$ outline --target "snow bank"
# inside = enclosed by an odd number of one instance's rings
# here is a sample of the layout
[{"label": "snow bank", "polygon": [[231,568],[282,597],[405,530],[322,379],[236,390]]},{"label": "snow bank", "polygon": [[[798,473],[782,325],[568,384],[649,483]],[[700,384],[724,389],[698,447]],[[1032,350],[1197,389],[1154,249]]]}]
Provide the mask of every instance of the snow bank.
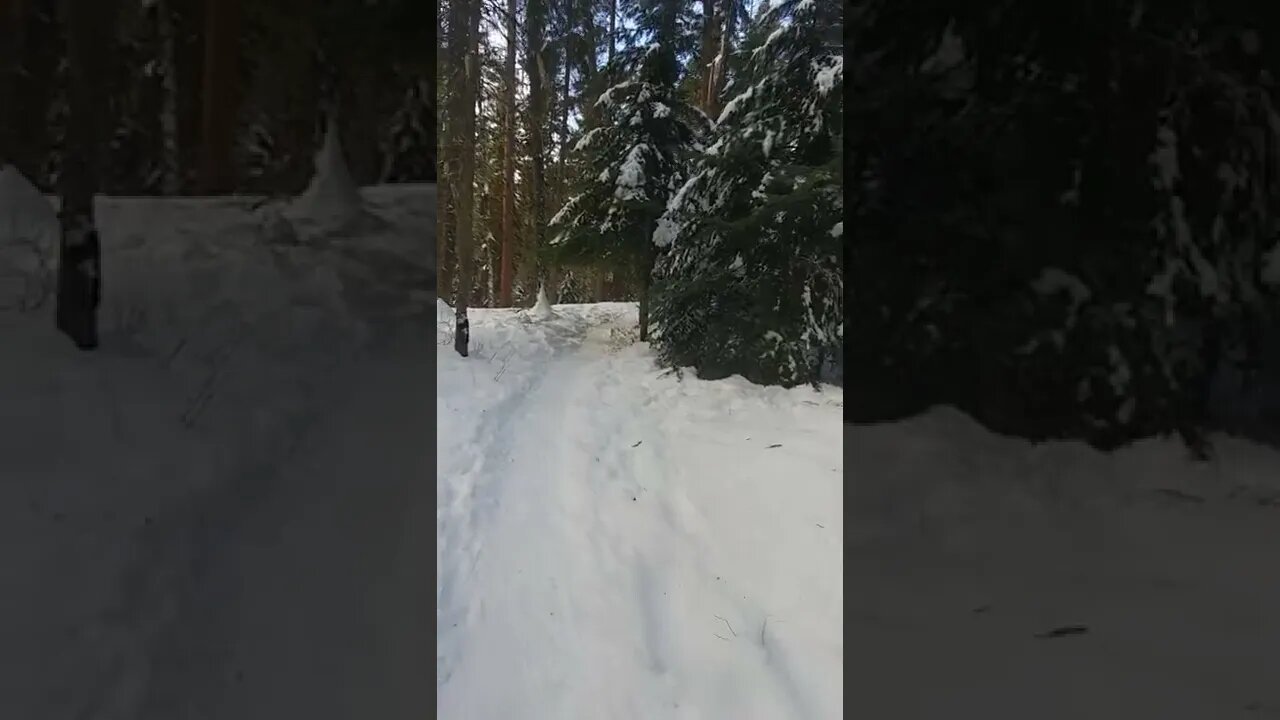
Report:
[{"label": "snow bank", "polygon": [[873,717],[948,717],[960,706],[970,715],[1063,719],[1090,716],[1100,707],[1116,717],[1248,718],[1260,708],[1280,708],[1274,677],[1280,670],[1280,622],[1271,610],[1280,602],[1273,555],[1280,542],[1280,453],[1247,442],[1220,438],[1214,462],[1194,465],[1176,441],[1148,441],[1109,455],[1075,443],[1033,444],[995,436],[959,412],[940,408],[903,423],[846,429],[845,454],[851,458],[847,582],[859,590],[851,595],[850,633],[856,640],[847,672],[853,715]]},{"label": "snow bank", "polygon": [[57,216],[52,206],[26,178],[11,165],[0,166],[0,313],[7,310],[30,311],[42,305],[55,289],[55,272],[60,228]]},{"label": "snow bank", "polygon": [[[434,196],[430,189],[372,188],[365,191],[367,205],[387,220],[385,232],[359,237],[339,237],[302,247],[279,246],[263,235],[247,199],[98,199],[103,250],[102,346],[93,354],[79,353],[56,332],[48,312],[0,317],[0,563],[21,592],[0,594],[0,616],[10,618],[0,656],[6,666],[22,670],[0,676],[0,716],[19,718],[138,718],[157,692],[182,694],[191,687],[156,687],[173,662],[155,654],[180,630],[206,567],[233,546],[241,519],[277,482],[319,415],[361,377],[360,364],[368,353],[392,358],[407,338],[419,347],[429,306]],[[49,215],[40,209],[33,228],[47,227]],[[27,192],[22,207],[40,207]]]}]

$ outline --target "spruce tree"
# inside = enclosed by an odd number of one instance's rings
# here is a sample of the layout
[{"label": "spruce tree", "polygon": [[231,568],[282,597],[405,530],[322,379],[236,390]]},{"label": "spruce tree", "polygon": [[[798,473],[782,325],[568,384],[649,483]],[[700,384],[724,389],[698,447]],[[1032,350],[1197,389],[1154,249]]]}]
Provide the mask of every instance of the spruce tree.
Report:
[{"label": "spruce tree", "polygon": [[657,222],[674,190],[679,187],[689,158],[711,126],[705,115],[677,92],[678,68],[674,51],[660,41],[674,25],[674,12],[643,15],[657,24],[654,43],[618,55],[609,70],[621,80],[604,91],[594,103],[594,124],[575,146],[583,182],[550,221],[552,249],[558,262],[568,265],[603,266],[631,277],[640,288],[640,339],[648,337],[648,289],[657,255],[652,239]]},{"label": "spruce tree", "polygon": [[833,0],[785,0],[756,16],[744,53],[745,66],[717,123],[714,142],[699,158],[688,180],[671,200],[653,238],[657,246],[669,249],[660,266],[654,311],[655,339],[660,361],[671,366],[693,366],[702,377],[717,378],[737,373],[757,382],[790,385],[819,380],[824,360],[836,360],[843,347],[843,113],[842,4]]}]

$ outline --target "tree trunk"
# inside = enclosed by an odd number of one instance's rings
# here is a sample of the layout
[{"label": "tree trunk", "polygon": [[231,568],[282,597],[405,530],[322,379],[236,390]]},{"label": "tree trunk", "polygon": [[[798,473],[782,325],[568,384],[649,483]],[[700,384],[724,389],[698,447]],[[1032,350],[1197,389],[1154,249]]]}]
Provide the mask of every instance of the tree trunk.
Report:
[{"label": "tree trunk", "polygon": [[714,88],[716,72],[716,60],[721,49],[720,36],[723,29],[722,7],[725,0],[702,0],[702,8],[703,24],[699,49],[698,72],[699,83],[698,88],[698,105],[709,114],[716,95]]},{"label": "tree trunk", "polygon": [[[179,185],[183,194],[198,191],[200,183],[199,173],[204,105],[204,89],[205,41],[203,0],[169,0],[170,6],[177,11],[176,24],[175,72],[177,77],[176,90]],[[304,178],[298,182],[299,189],[305,182]]]},{"label": "tree trunk", "polygon": [[23,70],[24,41],[25,37],[23,0],[0,0],[0,167],[7,163],[17,165],[16,160],[20,144],[18,109],[19,85]]},{"label": "tree trunk", "polygon": [[507,42],[504,70],[503,121],[504,130],[503,151],[503,193],[502,202],[500,275],[498,305],[502,307],[510,307],[512,303],[512,288],[514,275],[515,213],[516,89],[516,61],[517,33],[516,22],[517,0],[507,0],[506,34]]},{"label": "tree trunk", "polygon": [[204,192],[215,194],[228,193],[234,189],[234,153],[235,133],[238,117],[238,84],[241,30],[241,0],[206,0],[203,112],[201,147],[201,178]]},{"label": "tree trunk", "polygon": [[[568,121],[571,92],[571,70],[572,66],[570,53],[572,32],[564,39],[563,55],[563,98],[559,122],[559,128],[560,142],[558,152],[559,174],[562,187],[568,182],[567,154],[568,148]],[[574,21],[574,0],[565,0],[566,26],[572,28]]]},{"label": "tree trunk", "polygon": [[735,23],[737,12],[737,0],[722,0],[721,11],[718,19],[723,23],[723,28],[718,35],[718,51],[713,60],[706,90],[707,95],[702,109],[711,117],[717,119],[722,108],[721,100],[727,79],[728,60],[733,51],[733,39],[736,28]]},{"label": "tree trunk", "polygon": [[94,207],[94,198],[101,169],[99,149],[105,140],[98,121],[109,98],[108,78],[103,59],[111,56],[114,24],[113,0],[94,2],[66,2],[63,7],[68,56],[68,117],[65,142],[65,154],[60,182],[62,235],[60,239],[56,318],[56,326],[82,350],[91,350],[98,346],[97,313],[101,288],[100,252]]},{"label": "tree trunk", "polygon": [[618,4],[618,0],[610,0],[609,25],[609,39],[607,61],[612,63],[616,49],[616,31]]},{"label": "tree trunk", "polygon": [[456,112],[453,116],[455,150],[459,153],[458,174],[455,199],[457,215],[456,248],[459,270],[455,302],[455,349],[463,358],[469,355],[469,325],[467,311],[473,286],[474,240],[473,236],[474,222],[473,203],[474,199],[476,102],[479,85],[479,65],[478,44],[480,8],[479,0],[455,0],[455,29],[465,27],[454,41],[460,45],[456,54],[464,58],[463,71],[455,84]]},{"label": "tree trunk", "polygon": [[640,279],[641,288],[638,303],[638,315],[639,339],[642,343],[648,339],[650,287],[650,273],[644,271]]},{"label": "tree trunk", "polygon": [[174,21],[172,3],[167,0],[156,7],[157,31],[161,46],[162,103],[160,121],[162,138],[161,161],[162,173],[161,188],[164,195],[173,196],[181,192],[178,125],[177,30]]},{"label": "tree trunk", "polygon": [[544,146],[547,96],[550,80],[548,76],[544,43],[546,12],[545,0],[529,0],[526,12],[527,36],[526,72],[530,82],[528,119],[529,127],[529,146],[532,168],[531,182],[533,245],[535,256],[535,285],[545,285],[546,271],[544,256],[545,220],[545,153]]},{"label": "tree trunk", "polygon": [[639,330],[639,340],[643,342],[648,340],[650,298],[653,271],[656,261],[656,246],[648,242],[641,266],[639,281],[639,306],[638,310]]},{"label": "tree trunk", "polygon": [[594,103],[594,94],[596,90],[598,35],[590,3],[587,4],[587,12],[583,13],[581,31],[584,37],[577,54],[580,77],[580,93],[579,100],[584,126],[594,127],[598,115]]},{"label": "tree trunk", "polygon": [[447,141],[442,143],[437,157],[442,170],[437,187],[436,267],[438,296],[448,303],[453,304],[453,242],[454,238],[453,185],[456,181],[456,169],[451,165],[454,154],[448,147],[448,136],[453,132],[446,123],[442,137]]}]

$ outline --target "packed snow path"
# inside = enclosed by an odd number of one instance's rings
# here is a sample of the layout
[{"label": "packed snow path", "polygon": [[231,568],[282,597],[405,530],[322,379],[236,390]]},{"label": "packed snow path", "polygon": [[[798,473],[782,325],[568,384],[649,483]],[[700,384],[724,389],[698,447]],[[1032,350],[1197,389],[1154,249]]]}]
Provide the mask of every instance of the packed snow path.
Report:
[{"label": "packed snow path", "polygon": [[659,375],[643,346],[631,346],[622,330],[634,324],[634,305],[557,306],[554,318],[509,311],[473,312],[474,358],[463,361],[442,347],[439,360],[438,619],[438,716],[443,720],[737,718],[841,718],[840,411],[837,393],[756,388],[738,379],[711,383]]},{"label": "packed snow path", "polygon": [[[362,361],[341,379],[342,395],[298,440],[290,463],[277,469],[271,493],[247,508],[190,595],[192,603],[164,641],[142,717],[155,719],[185,717],[198,707],[201,717],[234,719],[313,718],[418,718],[431,709],[431,695],[423,681],[431,666],[430,574],[425,565],[431,549],[429,479],[434,471],[434,453],[424,437],[434,421],[421,377],[429,367],[424,356],[417,362]],[[203,653],[216,661],[206,664],[189,662]]]},{"label": "packed snow path", "polygon": [[[53,329],[51,310],[0,303],[0,564],[7,582],[0,609],[0,717],[28,720],[275,720],[279,718],[414,720],[432,715],[428,678],[431,671],[430,479],[434,471],[429,324],[434,188],[427,186],[364,188],[368,216],[344,230],[281,235],[281,217],[250,211],[251,198],[101,198],[98,209],[103,231],[103,344],[95,353],[81,353]],[[37,211],[26,215],[47,225],[49,214],[32,192]]]}]

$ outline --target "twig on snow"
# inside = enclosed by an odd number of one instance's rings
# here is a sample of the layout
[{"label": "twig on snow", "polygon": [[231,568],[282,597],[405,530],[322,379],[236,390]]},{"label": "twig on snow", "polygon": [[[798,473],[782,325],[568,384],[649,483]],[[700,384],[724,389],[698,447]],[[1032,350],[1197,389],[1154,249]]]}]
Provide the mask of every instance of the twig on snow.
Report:
[{"label": "twig on snow", "polygon": [[734,631],[732,627],[727,620],[723,617],[718,615],[713,616],[725,623],[730,631],[735,637],[737,636],[736,631]]},{"label": "twig on snow", "polygon": [[1048,631],[1037,634],[1035,637],[1042,639],[1049,639],[1075,635],[1087,634],[1089,631],[1086,626],[1078,625],[1072,625],[1055,628]]}]

